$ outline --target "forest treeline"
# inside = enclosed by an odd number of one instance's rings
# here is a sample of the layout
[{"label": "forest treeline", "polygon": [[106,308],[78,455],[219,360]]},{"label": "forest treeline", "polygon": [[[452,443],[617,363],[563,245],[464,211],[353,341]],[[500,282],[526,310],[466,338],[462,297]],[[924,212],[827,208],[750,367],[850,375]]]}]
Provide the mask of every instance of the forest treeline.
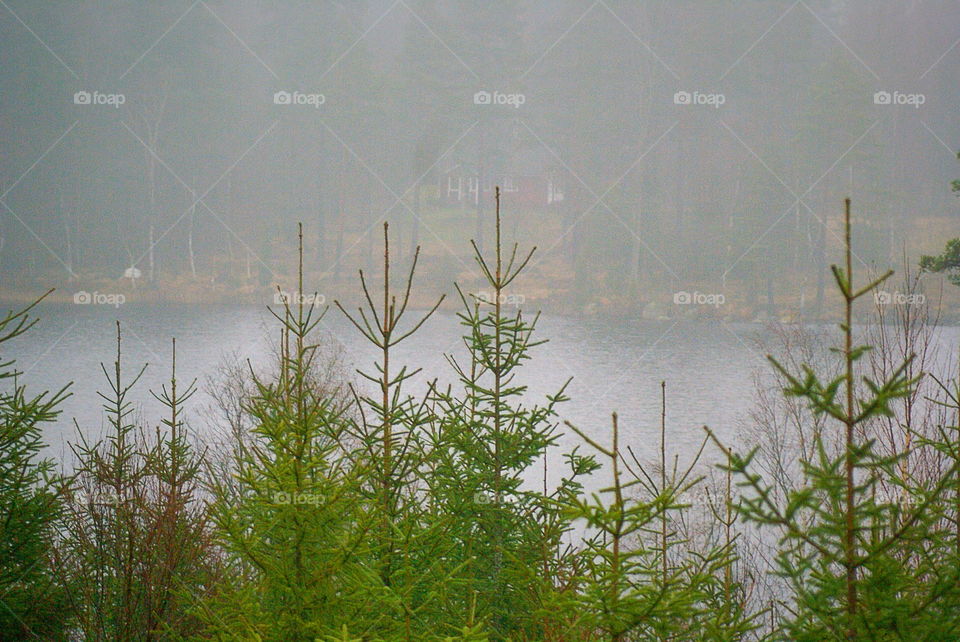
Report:
[{"label": "forest treeline", "polygon": [[[468,237],[489,250],[482,221],[489,219],[492,190],[451,204],[447,179],[467,190],[478,181],[487,190],[505,177],[542,184],[508,231],[543,248],[528,273],[551,290],[600,297],[732,285],[795,302],[829,284],[828,258],[841,249],[830,194],[849,192],[862,204],[856,253],[867,264],[890,265],[904,250],[928,252],[956,209],[941,185],[951,178],[947,146],[959,136],[950,108],[955,82],[951,9],[921,3],[825,2],[803,6],[609,2],[492,0],[478,5],[445,0],[365,1],[266,5],[250,0],[183,6],[156,2],[106,8],[95,2],[11,7],[57,54],[67,69],[10,15],[5,36],[10,63],[0,73],[6,92],[0,118],[11,124],[0,133],[0,191],[7,209],[0,218],[0,270],[5,291],[58,282],[61,294],[81,289],[107,292],[132,285],[122,277],[133,266],[142,274],[141,292],[151,285],[172,294],[214,282],[228,297],[289,277],[295,248],[283,242],[298,220],[308,225],[311,270],[348,279],[357,267],[376,268],[378,223],[392,221],[396,256],[407,258],[420,243],[424,275],[446,275],[470,263]],[[922,108],[875,104],[876,91],[927,92]],[[724,95],[722,107],[676,104],[677,91]],[[276,104],[276,92],[323,95],[323,104]],[[123,105],[76,104],[73,94],[124,95]],[[477,92],[524,96],[522,104],[477,104]],[[549,179],[563,198],[547,203]]]},{"label": "forest treeline", "polygon": [[[155,393],[167,416],[140,420],[128,396],[140,376],[125,367],[119,323],[114,363],[103,366],[106,435],[93,443],[78,426],[74,470],[64,472],[42,454],[41,431],[69,391],[29,393],[11,361],[4,361],[0,397],[0,634],[3,639],[158,640],[162,639],[333,640],[947,640],[960,636],[960,379],[932,369],[932,321],[902,306],[888,309],[865,346],[852,326],[852,307],[890,277],[856,279],[851,256],[849,200],[844,220],[847,251],[832,273],[843,302],[842,322],[823,352],[788,337],[791,348],[770,361],[775,384],[760,401],[745,453],[705,428],[702,449],[719,455],[720,469],[707,472],[671,451],[669,428],[661,415],[659,459],[640,462],[614,415],[589,429],[561,422],[564,388],[534,405],[528,403],[518,372],[540,344],[534,317],[500,306],[500,296],[534,255],[502,242],[498,195],[492,250],[474,254],[493,297],[477,298],[457,288],[466,358],[446,357],[455,382],[443,386],[434,372],[424,393],[410,393],[412,371],[393,359],[393,350],[432,314],[408,308],[417,254],[398,269],[385,224],[381,270],[359,273],[365,304],[355,311],[336,305],[378,352],[377,363],[356,386],[333,367],[315,330],[323,311],[301,301],[276,312],[277,353],[266,372],[239,363],[215,394],[225,425],[188,430],[184,417],[196,386],[178,380],[174,341],[169,384]],[[564,453],[560,483],[548,485],[544,461],[564,429],[580,435],[583,445]],[[35,321],[29,308],[0,320],[0,345],[28,331]]]}]

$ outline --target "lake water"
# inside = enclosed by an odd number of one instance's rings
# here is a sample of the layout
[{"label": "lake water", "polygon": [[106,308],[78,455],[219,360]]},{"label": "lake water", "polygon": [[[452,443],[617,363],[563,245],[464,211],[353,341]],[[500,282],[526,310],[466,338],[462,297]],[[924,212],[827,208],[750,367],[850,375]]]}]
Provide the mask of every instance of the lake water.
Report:
[{"label": "lake water", "polygon": [[[572,400],[560,406],[560,415],[605,443],[609,443],[611,411],[619,412],[622,440],[640,455],[651,457],[658,451],[661,379],[667,381],[667,428],[671,452],[691,456],[703,437],[702,425],[707,424],[725,439],[735,438],[739,423],[751,406],[754,374],[770,372],[756,341],[772,336],[764,325],[695,321],[614,320],[543,316],[538,326],[538,336],[550,342],[532,349],[533,359],[524,366],[519,380],[528,385],[531,402],[559,389],[568,378],[574,378],[567,391]],[[113,369],[116,319],[123,328],[124,372],[131,377],[145,361],[150,365],[131,397],[151,423],[158,423],[163,408],[148,392],[169,381],[170,337],[177,337],[179,379],[204,381],[216,371],[224,356],[233,353],[256,364],[269,359],[269,333],[276,337],[278,324],[265,308],[250,306],[175,306],[169,305],[79,306],[68,304],[43,304],[36,310],[41,322],[28,334],[9,343],[1,357],[16,358],[29,392],[62,387],[72,381],[72,396],[64,403],[60,420],[44,429],[53,456],[64,456],[77,433],[72,420],[89,436],[101,434],[103,415],[97,391],[107,389],[100,362]],[[453,372],[441,354],[465,355],[457,318],[450,312],[438,312],[414,335],[396,348],[391,362],[425,369],[413,382],[422,388],[425,381],[437,377],[441,383],[454,381]],[[347,364],[373,372],[376,350],[333,308],[322,321],[328,340],[340,343]],[[187,421],[202,440],[203,433],[202,407],[209,402],[202,389],[187,409]],[[954,347],[960,340],[960,327],[941,328],[940,341]],[[580,442],[576,435],[566,435],[560,443],[569,446]]]}]

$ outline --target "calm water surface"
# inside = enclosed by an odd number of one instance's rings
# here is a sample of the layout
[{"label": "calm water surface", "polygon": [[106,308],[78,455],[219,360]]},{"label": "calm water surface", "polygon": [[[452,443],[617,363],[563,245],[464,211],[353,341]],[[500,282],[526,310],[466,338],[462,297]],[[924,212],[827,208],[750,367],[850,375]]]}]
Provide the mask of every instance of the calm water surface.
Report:
[{"label": "calm water surface", "polygon": [[[705,423],[730,440],[752,404],[753,376],[769,370],[755,342],[770,337],[770,331],[759,325],[711,322],[587,319],[544,315],[538,327],[540,337],[550,341],[533,349],[533,358],[524,367],[518,380],[529,385],[528,401],[532,403],[557,390],[572,376],[568,394],[572,399],[560,406],[560,415],[607,444],[612,410],[619,413],[622,439],[642,456],[653,457],[658,448],[661,379],[667,381],[667,420],[670,449],[682,456],[694,453],[704,435],[701,428]],[[124,373],[132,377],[145,362],[150,365],[131,397],[151,424],[160,421],[162,406],[148,393],[169,381],[170,337],[177,337],[179,379],[200,379],[201,391],[188,406],[188,422],[201,440],[204,434],[203,407],[210,402],[201,385],[216,372],[225,355],[233,353],[256,364],[268,361],[271,334],[277,334],[277,323],[265,308],[249,306],[165,306],[129,304],[119,307],[49,304],[38,307],[39,324],[27,335],[10,343],[2,358],[16,358],[29,392],[57,388],[72,382],[72,396],[65,402],[60,420],[44,429],[53,456],[66,456],[68,441],[76,441],[77,428],[94,438],[102,432],[103,415],[97,391],[107,389],[100,362],[113,369],[115,320],[119,320],[123,329]],[[436,313],[419,332],[397,347],[391,362],[425,369],[413,382],[419,387],[436,376],[441,383],[454,381],[454,375],[441,354],[465,355],[457,319],[453,313]],[[333,308],[322,321],[327,340],[339,343],[349,367],[372,370],[377,351]],[[960,341],[960,328],[941,328],[941,342],[952,347]],[[580,442],[575,435],[566,435],[561,443],[569,446]]]}]

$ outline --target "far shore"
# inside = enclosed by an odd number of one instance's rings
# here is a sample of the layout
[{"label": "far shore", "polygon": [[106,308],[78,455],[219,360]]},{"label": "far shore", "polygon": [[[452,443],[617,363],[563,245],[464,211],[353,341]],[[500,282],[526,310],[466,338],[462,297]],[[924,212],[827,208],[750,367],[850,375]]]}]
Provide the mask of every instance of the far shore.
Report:
[{"label": "far shore", "polygon": [[[660,320],[687,319],[730,322],[754,322],[809,323],[838,321],[830,312],[838,308],[830,295],[822,303],[823,314],[817,315],[815,293],[775,296],[774,306],[768,306],[764,296],[754,296],[741,285],[728,287],[725,293],[703,282],[674,292],[653,292],[638,296],[603,293],[576,296],[569,288],[549,288],[534,279],[513,286],[500,296],[502,307],[560,316]],[[36,286],[0,287],[0,305],[7,309],[17,309],[33,303],[53,287],[44,299],[45,303],[116,306],[123,305],[243,305],[266,306],[282,305],[284,300],[297,304],[297,292],[275,285],[250,284],[229,288],[223,285],[181,280],[156,286],[140,283],[131,285],[129,281],[81,280],[46,287]],[[938,276],[930,276],[923,300],[903,295],[891,286],[887,310],[894,309],[897,303],[911,305],[916,303],[927,306],[942,325],[960,325],[960,289]],[[302,298],[307,303],[333,306],[336,299],[350,310],[359,304],[362,293],[355,278],[326,281],[328,286],[317,292],[307,291]],[[410,294],[409,308],[430,309],[441,295],[435,289],[417,286],[418,278]],[[463,303],[451,286],[439,309],[448,311],[460,311]],[[858,316],[861,323],[875,319],[877,305],[884,305],[883,299],[862,306]],[[482,300],[492,302],[494,295],[481,289],[474,291],[460,278],[464,292],[480,296]],[[375,278],[370,285],[374,297],[382,286]],[[398,298],[404,294],[396,283]]]}]

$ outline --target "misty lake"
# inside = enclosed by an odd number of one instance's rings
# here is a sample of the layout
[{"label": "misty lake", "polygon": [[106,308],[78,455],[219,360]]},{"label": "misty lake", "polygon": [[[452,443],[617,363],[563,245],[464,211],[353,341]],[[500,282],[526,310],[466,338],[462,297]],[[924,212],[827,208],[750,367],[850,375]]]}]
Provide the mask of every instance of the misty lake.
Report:
[{"label": "misty lake", "polygon": [[[550,341],[533,349],[533,358],[522,368],[519,381],[529,386],[528,400],[533,403],[558,390],[568,378],[573,378],[567,391],[572,400],[560,405],[560,416],[607,442],[612,411],[618,411],[623,438],[638,453],[653,457],[658,443],[660,412],[660,380],[667,381],[667,427],[672,452],[690,456],[702,440],[705,423],[726,439],[734,438],[753,401],[754,376],[770,372],[757,342],[772,339],[771,329],[759,324],[686,321],[621,320],[543,316],[538,326],[538,336]],[[76,441],[75,419],[85,435],[99,436],[104,422],[98,390],[107,390],[100,362],[113,369],[116,319],[123,328],[123,372],[131,378],[145,362],[150,364],[131,397],[151,426],[160,421],[162,407],[149,393],[170,380],[170,337],[178,338],[178,377],[182,385],[196,377],[201,391],[187,405],[187,422],[202,441],[204,424],[203,409],[210,401],[205,389],[225,357],[232,353],[255,364],[266,364],[278,324],[265,308],[252,306],[168,306],[128,304],[120,307],[42,304],[37,311],[40,321],[30,333],[11,342],[3,358],[16,358],[29,392],[60,388],[73,380],[72,395],[64,404],[60,420],[43,431],[53,453],[70,461],[67,441]],[[465,355],[455,314],[441,311],[395,350],[392,363],[424,368],[412,381],[411,390],[421,390],[428,378],[438,377],[440,383],[454,382],[453,372],[441,354]],[[322,325],[326,340],[339,342],[347,367],[372,371],[376,352],[336,309],[329,310]],[[960,327],[943,327],[939,338],[944,347],[958,345]],[[581,440],[570,433],[560,443],[571,447]]]}]

